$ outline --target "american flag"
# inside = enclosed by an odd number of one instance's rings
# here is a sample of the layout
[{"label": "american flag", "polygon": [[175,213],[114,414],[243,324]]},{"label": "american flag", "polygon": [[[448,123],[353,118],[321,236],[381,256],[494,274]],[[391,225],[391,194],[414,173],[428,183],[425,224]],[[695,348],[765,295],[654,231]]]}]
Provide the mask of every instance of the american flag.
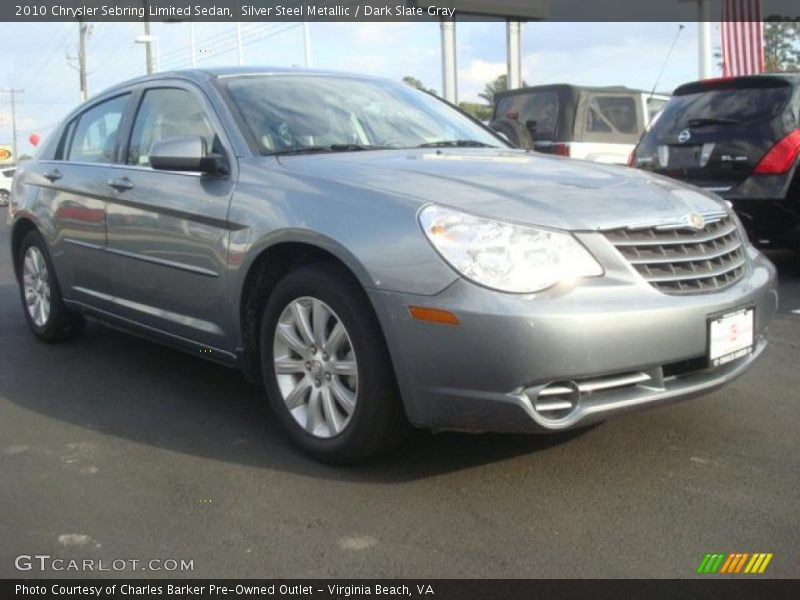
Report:
[{"label": "american flag", "polygon": [[721,29],[722,41],[723,75],[727,77],[734,76],[758,74],[764,71],[763,33],[760,0],[723,0]]}]

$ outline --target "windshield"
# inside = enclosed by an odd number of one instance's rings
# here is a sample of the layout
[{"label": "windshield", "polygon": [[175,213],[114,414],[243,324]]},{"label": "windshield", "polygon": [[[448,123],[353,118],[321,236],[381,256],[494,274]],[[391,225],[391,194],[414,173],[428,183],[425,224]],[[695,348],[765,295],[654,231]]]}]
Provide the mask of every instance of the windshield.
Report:
[{"label": "windshield", "polygon": [[787,86],[737,89],[719,89],[671,97],[661,115],[651,130],[658,132],[676,132],[690,126],[701,126],[705,124],[733,124],[769,118],[781,112],[790,98],[791,88]]},{"label": "windshield", "polygon": [[474,121],[434,97],[403,84],[388,81],[323,75],[290,74],[276,75],[238,76],[222,80],[261,154],[271,154],[309,149],[337,151],[416,147],[435,144],[503,146],[500,140]]}]

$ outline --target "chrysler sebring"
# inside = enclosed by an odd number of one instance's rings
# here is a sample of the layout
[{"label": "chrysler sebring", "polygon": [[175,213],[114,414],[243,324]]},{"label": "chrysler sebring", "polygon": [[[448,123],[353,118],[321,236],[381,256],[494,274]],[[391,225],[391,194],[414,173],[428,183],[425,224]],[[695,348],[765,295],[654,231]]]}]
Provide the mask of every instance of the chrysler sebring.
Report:
[{"label": "chrysler sebring", "polygon": [[750,243],[731,207],[711,193],[648,173],[516,150],[476,121],[431,95],[385,79],[311,71],[239,68],[164,73],[123,83],[86,102],[64,120],[34,158],[18,168],[11,196],[12,253],[26,319],[36,337],[49,343],[70,339],[89,317],[240,369],[263,386],[272,409],[292,440],[310,455],[332,462],[361,461],[396,444],[411,425],[434,430],[549,432],[583,426],[623,412],[692,397],[715,389],[746,371],[766,347],[765,331],[777,307],[775,269]]}]

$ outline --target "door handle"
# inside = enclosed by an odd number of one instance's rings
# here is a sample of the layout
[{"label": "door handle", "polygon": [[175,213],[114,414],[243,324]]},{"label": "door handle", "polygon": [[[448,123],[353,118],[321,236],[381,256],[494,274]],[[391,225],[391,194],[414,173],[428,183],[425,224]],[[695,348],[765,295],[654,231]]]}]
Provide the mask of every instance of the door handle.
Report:
[{"label": "door handle", "polygon": [[123,177],[121,178],[113,178],[108,180],[107,184],[111,187],[120,192],[133,189],[135,184],[127,177]]},{"label": "door handle", "polygon": [[52,182],[54,182],[64,177],[59,169],[53,169],[44,174],[45,178]]}]

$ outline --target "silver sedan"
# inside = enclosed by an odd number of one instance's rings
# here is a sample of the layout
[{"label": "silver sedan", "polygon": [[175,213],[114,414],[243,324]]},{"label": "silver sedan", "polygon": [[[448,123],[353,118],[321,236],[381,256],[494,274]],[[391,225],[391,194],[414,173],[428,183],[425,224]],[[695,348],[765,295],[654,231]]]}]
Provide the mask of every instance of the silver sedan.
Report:
[{"label": "silver sedan", "polygon": [[489,129],[435,97],[388,80],[332,73],[262,68],[166,72],[120,84],[89,101],[68,116],[37,155],[18,169],[12,192],[12,253],[26,318],[35,336],[52,343],[78,334],[88,317],[234,367],[264,386],[275,415],[296,445],[321,460],[353,463],[395,446],[411,426],[437,430],[548,432],[581,426],[622,412],[695,396],[713,390],[746,371],[765,349],[765,331],[777,307],[775,268],[748,241],[737,218],[721,199],[701,190],[646,173],[515,150]]}]

